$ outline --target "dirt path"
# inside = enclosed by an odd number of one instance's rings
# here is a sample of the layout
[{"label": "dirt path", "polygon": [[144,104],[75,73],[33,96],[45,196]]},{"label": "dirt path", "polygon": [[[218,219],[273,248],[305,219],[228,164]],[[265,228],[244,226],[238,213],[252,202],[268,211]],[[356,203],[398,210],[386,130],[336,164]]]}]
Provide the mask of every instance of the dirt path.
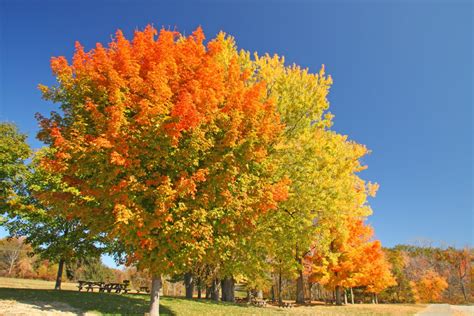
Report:
[{"label": "dirt path", "polygon": [[0,316],[26,315],[31,316],[31,315],[54,316],[59,315],[63,316],[84,315],[91,316],[92,314],[88,313],[84,313],[64,303],[49,302],[51,303],[41,302],[21,303],[16,301],[10,300],[0,300]]},{"label": "dirt path", "polygon": [[447,315],[458,316],[467,316],[474,315],[474,306],[460,305],[438,304],[430,304],[427,308],[420,312],[415,315],[422,316],[443,316]]}]

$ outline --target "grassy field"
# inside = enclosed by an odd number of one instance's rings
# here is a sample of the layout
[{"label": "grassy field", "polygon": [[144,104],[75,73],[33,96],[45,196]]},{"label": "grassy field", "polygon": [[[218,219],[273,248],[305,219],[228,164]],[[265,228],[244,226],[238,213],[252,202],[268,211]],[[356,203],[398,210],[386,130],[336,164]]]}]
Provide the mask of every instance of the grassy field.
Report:
[{"label": "grassy field", "polygon": [[[0,302],[17,302],[43,306],[47,303],[53,302],[68,305],[77,311],[87,312],[91,314],[102,315],[142,315],[147,312],[149,297],[145,295],[130,294],[126,295],[103,293],[93,293],[79,292],[73,283],[64,284],[64,291],[55,291],[50,289],[54,286],[53,282],[4,278],[0,278]],[[331,306],[317,305],[296,307],[289,309],[282,309],[272,306],[264,308],[205,300],[187,300],[182,298],[162,297],[160,309],[162,315],[412,315],[424,308],[424,305],[393,305],[385,304],[373,305],[369,304],[349,306]]]}]

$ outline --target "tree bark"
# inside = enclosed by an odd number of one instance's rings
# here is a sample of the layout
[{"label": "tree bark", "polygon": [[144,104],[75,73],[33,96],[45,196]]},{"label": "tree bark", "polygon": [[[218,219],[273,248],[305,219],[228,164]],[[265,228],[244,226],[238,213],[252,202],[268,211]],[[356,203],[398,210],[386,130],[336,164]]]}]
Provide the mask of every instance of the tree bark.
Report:
[{"label": "tree bark", "polygon": [[462,278],[461,281],[461,287],[464,298],[467,303],[468,301],[468,300],[465,287],[463,280]]},{"label": "tree bark", "polygon": [[187,272],[184,276],[184,281],[185,285],[186,295],[185,293],[187,299],[192,299],[193,297],[194,287],[194,283],[192,274],[189,272]]},{"label": "tree bark", "polygon": [[162,284],[162,282],[161,275],[153,275],[152,280],[152,286],[150,294],[150,316],[159,316],[159,308],[160,292],[159,294]]},{"label": "tree bark", "polygon": [[376,304],[378,304],[378,298],[377,293],[374,293],[375,301]]},{"label": "tree bark", "polygon": [[351,295],[351,304],[354,304],[354,294],[352,286],[350,289]]},{"label": "tree bark", "polygon": [[59,262],[58,268],[56,281],[55,286],[55,290],[61,290],[61,286],[62,280],[63,271],[65,260],[61,258]]},{"label": "tree bark", "polygon": [[281,307],[283,303],[282,300],[282,271],[280,266],[279,276],[278,289],[278,302]]},{"label": "tree bark", "polygon": [[210,299],[211,297],[212,288],[211,287],[207,287],[206,285],[206,293],[205,297],[206,299]]},{"label": "tree bark", "polygon": [[227,285],[225,281],[225,278],[221,280],[221,301],[227,301],[227,291],[226,287]]},{"label": "tree bark", "polygon": [[219,278],[218,280],[217,278],[213,280],[211,288],[211,299],[217,301],[219,301]]},{"label": "tree bark", "polygon": [[466,275],[466,273],[463,274],[462,271],[462,263],[459,263],[458,269],[458,273],[460,282],[461,288],[465,301],[468,302],[468,298],[467,296],[465,287],[464,282],[464,278]]},{"label": "tree bark", "polygon": [[223,301],[230,302],[234,302],[235,300],[234,292],[235,288],[235,282],[233,278],[234,277],[226,277],[221,280],[221,285],[222,293],[221,300]]},{"label": "tree bark", "polygon": [[348,303],[347,295],[347,291],[348,290],[344,289],[344,304],[347,305]]},{"label": "tree bark", "polygon": [[296,303],[299,304],[303,304],[305,303],[304,290],[304,286],[303,271],[300,269],[298,273],[299,273],[296,286]]},{"label": "tree bark", "polygon": [[196,298],[201,299],[202,297],[202,287],[201,280],[199,277],[197,280],[197,291],[198,291],[197,295],[198,297]]},{"label": "tree bark", "polygon": [[272,283],[271,290],[271,298],[272,302],[275,302],[275,289],[273,284]]},{"label": "tree bark", "polygon": [[336,305],[342,305],[341,288],[340,286],[336,286],[335,291],[335,295]]}]

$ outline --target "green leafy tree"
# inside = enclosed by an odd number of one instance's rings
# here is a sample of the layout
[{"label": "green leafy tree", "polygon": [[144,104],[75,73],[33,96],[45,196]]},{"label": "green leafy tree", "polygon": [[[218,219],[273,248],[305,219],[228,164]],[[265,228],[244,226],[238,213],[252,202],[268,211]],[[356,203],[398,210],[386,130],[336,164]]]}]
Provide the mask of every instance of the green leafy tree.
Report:
[{"label": "green leafy tree", "polygon": [[[60,185],[60,181],[54,174],[39,170],[37,158],[44,154],[44,150],[39,152],[30,164],[26,163],[32,152],[26,142],[26,136],[20,133],[14,125],[9,123],[0,123],[0,158],[2,162],[0,169],[1,180],[0,189],[1,198],[0,203],[0,209],[4,215],[3,224],[11,236],[18,237],[26,236],[26,243],[32,246],[32,252],[53,263],[58,263],[58,268],[55,288],[60,290],[64,265],[80,258],[99,255],[101,251],[100,236],[91,234],[88,228],[77,219],[65,217],[51,207],[44,207],[35,195],[35,191],[39,191],[55,189]],[[60,207],[68,207],[62,203]]]},{"label": "green leafy tree", "polygon": [[26,142],[26,135],[19,132],[17,127],[14,124],[6,122],[0,122],[0,215],[5,213],[11,208],[10,203],[17,193],[25,190],[25,181],[28,174],[28,169],[25,161],[31,156],[31,150],[29,146]]}]

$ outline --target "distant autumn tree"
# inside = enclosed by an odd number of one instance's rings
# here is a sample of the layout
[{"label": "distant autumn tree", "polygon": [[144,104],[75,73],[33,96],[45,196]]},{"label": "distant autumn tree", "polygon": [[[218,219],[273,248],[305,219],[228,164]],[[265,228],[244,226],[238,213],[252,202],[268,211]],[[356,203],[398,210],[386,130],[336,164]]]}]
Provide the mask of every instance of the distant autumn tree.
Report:
[{"label": "distant autumn tree", "polygon": [[412,302],[414,301],[412,289],[410,285],[410,280],[406,272],[407,266],[410,259],[408,254],[404,250],[399,247],[390,248],[384,249],[385,255],[391,267],[391,272],[395,279],[397,284],[384,290],[383,294],[384,298],[388,301],[403,302]]},{"label": "distant autumn tree", "polygon": [[5,274],[9,276],[13,276],[17,266],[20,262],[21,258],[27,256],[29,251],[31,251],[31,247],[25,243],[25,238],[5,238],[0,240],[0,269],[4,271]]},{"label": "distant autumn tree", "polygon": [[306,258],[312,263],[310,278],[315,281],[325,285],[336,290],[336,304],[342,304],[341,294],[343,289],[355,287],[364,287],[367,292],[374,294],[374,300],[376,300],[376,294],[389,287],[397,284],[390,270],[390,265],[386,258],[379,241],[372,241],[373,229],[369,226],[365,225],[361,219],[349,218],[345,223],[346,229],[339,229],[339,233],[334,229],[334,238],[328,251],[324,252],[316,252],[313,256]]},{"label": "distant autumn tree", "polygon": [[449,264],[451,268],[450,272],[455,279],[457,279],[460,288],[465,302],[468,302],[470,298],[469,291],[470,286],[469,285],[471,263],[473,256],[472,251],[469,247],[465,247],[462,249],[457,249],[453,247],[450,247],[445,250],[440,251],[439,260],[445,260]]},{"label": "distant autumn tree", "polygon": [[410,283],[413,289],[416,302],[429,303],[438,302],[442,296],[442,292],[449,286],[445,279],[436,272],[430,269],[424,272],[419,278],[419,279]]},{"label": "distant autumn tree", "polygon": [[61,176],[63,189],[42,193],[44,203],[63,201],[70,206],[61,211],[67,216],[80,218],[96,232],[104,232],[123,243],[128,255],[128,262],[150,270],[153,277],[150,315],[158,315],[160,274],[187,273],[196,258],[200,259],[207,253],[216,254],[226,243],[226,236],[249,235],[260,215],[276,209],[278,198],[273,187],[282,185],[271,174],[271,166],[267,158],[272,146],[282,129],[273,101],[267,99],[267,88],[265,82],[252,82],[252,71],[241,69],[237,54],[222,56],[223,38],[219,37],[204,44],[204,35],[200,28],[187,38],[174,31],[161,30],[159,36],[154,28],[148,27],[143,31],[136,31],[131,42],[119,31],[107,48],[99,44],[87,53],[79,43],[70,65],[64,57],[53,58],[50,64],[59,84],[54,87],[40,86],[45,99],[60,103],[62,113],[52,113],[49,118],[39,116],[41,127],[38,137],[50,146],[51,153],[41,161],[42,167]]}]

